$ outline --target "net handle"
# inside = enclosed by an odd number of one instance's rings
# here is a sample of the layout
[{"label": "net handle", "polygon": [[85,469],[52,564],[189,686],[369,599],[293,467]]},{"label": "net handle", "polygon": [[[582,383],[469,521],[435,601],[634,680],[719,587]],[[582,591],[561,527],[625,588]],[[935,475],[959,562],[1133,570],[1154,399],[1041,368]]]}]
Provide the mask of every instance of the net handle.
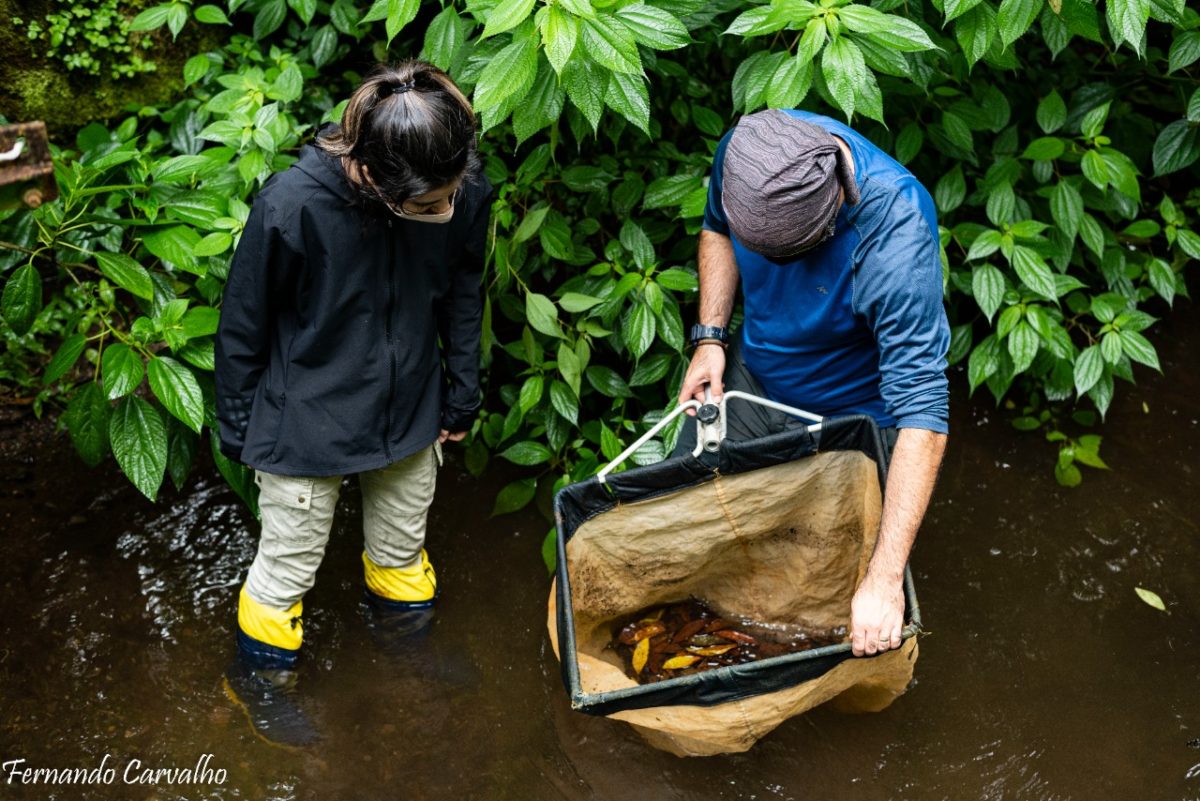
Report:
[{"label": "net handle", "polygon": [[[726,393],[717,404],[713,404],[710,387],[705,385],[705,404],[693,399],[677,406],[596,474],[601,484],[605,484],[610,473],[681,414],[690,409],[697,410],[697,444],[692,456],[698,456],[702,451],[716,452],[727,433],[727,405],[730,400],[740,400],[780,411],[809,422],[808,430],[815,433],[820,430],[824,418],[810,412],[745,392],[734,390]],[[709,418],[714,411],[717,416],[706,423],[702,420],[707,411]]]}]

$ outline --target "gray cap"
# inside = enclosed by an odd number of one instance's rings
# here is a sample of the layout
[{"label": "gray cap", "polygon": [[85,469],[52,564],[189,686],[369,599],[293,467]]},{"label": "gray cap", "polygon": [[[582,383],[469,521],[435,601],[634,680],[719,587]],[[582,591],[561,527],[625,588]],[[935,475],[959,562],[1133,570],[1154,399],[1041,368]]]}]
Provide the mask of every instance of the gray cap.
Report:
[{"label": "gray cap", "polygon": [[851,164],[832,135],[823,128],[774,108],[747,115],[739,121],[727,145],[723,161],[722,206],[732,234],[748,249],[772,258],[790,257],[821,243],[830,234],[839,208],[839,189],[844,189],[846,203],[857,204],[859,195]]}]

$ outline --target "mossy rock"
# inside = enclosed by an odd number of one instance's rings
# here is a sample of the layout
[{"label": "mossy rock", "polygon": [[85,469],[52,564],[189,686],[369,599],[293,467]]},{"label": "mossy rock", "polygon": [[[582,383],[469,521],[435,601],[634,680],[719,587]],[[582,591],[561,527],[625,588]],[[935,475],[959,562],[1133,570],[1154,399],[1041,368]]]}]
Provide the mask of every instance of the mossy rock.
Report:
[{"label": "mossy rock", "polygon": [[[64,144],[72,142],[76,131],[94,121],[104,122],[146,105],[169,103],[183,94],[182,68],[188,57],[215,47],[223,32],[191,21],[175,42],[165,28],[146,34],[154,38],[154,46],[146,51],[155,66],[155,70],[126,78],[112,78],[105,69],[99,77],[78,70],[70,70],[59,60],[46,57],[41,51],[43,44],[27,39],[25,26],[0,25],[0,113],[11,122],[41,120],[46,123],[52,139]],[[0,19],[42,20],[52,10],[61,11],[65,4],[39,0],[28,2],[0,0]],[[155,4],[152,0],[136,0],[121,5],[122,12],[132,16],[146,6]]]}]

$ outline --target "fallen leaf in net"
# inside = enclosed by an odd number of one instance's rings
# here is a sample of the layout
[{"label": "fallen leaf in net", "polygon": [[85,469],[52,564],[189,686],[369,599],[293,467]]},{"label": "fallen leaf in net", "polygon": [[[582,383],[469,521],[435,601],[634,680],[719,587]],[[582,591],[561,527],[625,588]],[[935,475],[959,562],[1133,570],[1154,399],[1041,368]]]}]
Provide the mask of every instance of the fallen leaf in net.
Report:
[{"label": "fallen leaf in net", "polygon": [[634,672],[640,674],[645,666],[649,654],[650,640],[647,638],[638,642],[634,650],[632,660]]},{"label": "fallen leaf in net", "polygon": [[699,661],[700,657],[693,655],[678,655],[664,662],[662,668],[668,670],[676,670],[689,667]]}]

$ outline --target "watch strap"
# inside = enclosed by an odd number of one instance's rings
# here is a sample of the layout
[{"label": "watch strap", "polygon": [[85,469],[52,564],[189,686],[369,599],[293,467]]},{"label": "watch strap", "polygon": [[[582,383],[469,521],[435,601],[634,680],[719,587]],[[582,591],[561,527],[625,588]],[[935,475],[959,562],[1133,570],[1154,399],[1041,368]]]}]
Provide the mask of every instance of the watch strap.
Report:
[{"label": "watch strap", "polygon": [[724,344],[728,344],[728,333],[726,328],[722,327],[696,324],[690,329],[689,338],[689,342],[694,345],[703,340],[715,340]]}]

